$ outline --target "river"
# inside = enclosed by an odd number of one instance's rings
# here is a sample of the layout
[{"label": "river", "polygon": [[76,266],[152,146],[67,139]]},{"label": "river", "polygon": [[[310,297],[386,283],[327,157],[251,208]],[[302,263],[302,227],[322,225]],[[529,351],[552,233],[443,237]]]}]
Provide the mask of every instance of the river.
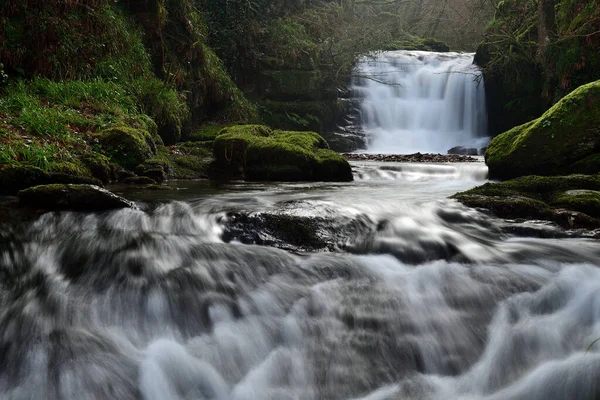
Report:
[{"label": "river", "polygon": [[528,399],[592,399],[600,397],[600,343],[586,354],[586,349],[600,334],[600,247],[597,241],[544,224],[500,220],[460,205],[446,196],[482,183],[487,173],[484,163],[448,164],[403,164],[366,162],[354,164],[354,183],[238,183],[173,182],[169,191],[115,190],[139,202],[143,210],[123,210],[101,214],[73,213],[45,214],[28,226],[0,232],[0,399],[212,399],[216,400],[347,399]]}]

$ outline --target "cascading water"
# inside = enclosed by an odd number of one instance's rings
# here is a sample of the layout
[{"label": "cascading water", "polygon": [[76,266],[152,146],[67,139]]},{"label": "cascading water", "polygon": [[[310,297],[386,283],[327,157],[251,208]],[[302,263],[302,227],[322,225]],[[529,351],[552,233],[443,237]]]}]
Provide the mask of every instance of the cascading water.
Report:
[{"label": "cascading water", "polygon": [[415,51],[392,51],[365,58],[358,65],[352,87],[354,97],[359,99],[362,128],[367,139],[367,152],[378,153],[407,153],[422,152],[445,153],[451,148],[457,146],[480,148],[487,144],[487,120],[483,79],[473,63],[474,54],[452,53],[438,53]]},{"label": "cascading water", "polygon": [[214,189],[199,181],[172,192],[150,191],[136,196],[180,198],[140,209],[103,213],[50,213],[19,229],[0,229],[0,400],[61,399],[236,400],[590,400],[600,398],[600,345],[584,351],[600,334],[600,247],[598,241],[542,224],[522,224],[494,219],[445,198],[485,180],[484,163],[432,165],[354,162],[355,183],[232,184]]}]

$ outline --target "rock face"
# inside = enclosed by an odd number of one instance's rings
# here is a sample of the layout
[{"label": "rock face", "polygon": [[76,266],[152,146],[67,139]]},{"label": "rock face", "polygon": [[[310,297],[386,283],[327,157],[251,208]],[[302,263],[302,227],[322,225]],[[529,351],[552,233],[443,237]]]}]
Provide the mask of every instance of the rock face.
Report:
[{"label": "rock face", "polygon": [[228,172],[230,177],[241,177],[247,180],[256,181],[351,181],[353,177],[350,165],[344,157],[337,153],[328,149],[327,142],[319,135],[313,132],[274,131],[267,127],[260,125],[242,125],[225,128],[214,142],[214,153],[217,169]]},{"label": "rock face", "polygon": [[500,217],[507,218],[516,218],[552,221],[565,228],[570,229],[582,228],[595,229],[600,227],[600,175],[572,175],[551,177],[533,176],[527,176],[499,183],[488,183],[465,192],[456,194],[452,197],[468,206],[485,209]]},{"label": "rock face", "polygon": [[489,169],[490,179],[509,179],[526,175],[565,175],[573,173],[593,174],[600,171],[600,80],[580,87],[565,97],[539,118],[512,129],[494,138],[489,145],[485,156]]},{"label": "rock face", "polygon": [[31,207],[48,210],[101,211],[122,208],[137,208],[134,203],[129,201],[95,185],[73,184],[52,184],[32,187],[21,191],[18,194],[20,204]]}]

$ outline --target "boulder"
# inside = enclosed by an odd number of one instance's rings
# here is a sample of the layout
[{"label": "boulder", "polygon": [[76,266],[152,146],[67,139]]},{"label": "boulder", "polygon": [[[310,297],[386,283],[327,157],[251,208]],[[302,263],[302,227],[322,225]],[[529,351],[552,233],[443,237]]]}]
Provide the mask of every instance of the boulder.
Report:
[{"label": "boulder", "polygon": [[95,185],[75,184],[52,184],[37,186],[22,190],[18,194],[19,201],[22,205],[39,209],[50,210],[98,211],[123,208],[137,208],[134,203],[127,200]]},{"label": "boulder", "polygon": [[152,156],[156,153],[156,143],[152,136],[148,131],[124,126],[115,126],[98,133],[95,138],[101,146],[103,151],[110,159],[124,168],[131,170]]},{"label": "boulder", "polygon": [[59,172],[47,172],[33,166],[25,165],[15,165],[11,166],[0,167],[0,195],[16,195],[21,190],[34,186],[54,183],[67,184],[86,184],[103,185],[98,179],[88,176],[70,173],[66,169],[65,171],[57,170]]},{"label": "boulder", "polygon": [[228,171],[230,177],[237,175],[247,180],[258,181],[349,181],[353,179],[350,165],[344,157],[328,148],[327,142],[319,135],[313,132],[274,131],[265,126],[255,125],[242,125],[225,128],[215,140],[214,145],[214,152],[217,168]]},{"label": "boulder", "polygon": [[519,218],[531,220],[545,220],[552,221],[567,229],[585,228],[592,229],[600,227],[600,175],[572,175],[551,177],[537,176],[528,176],[497,183],[488,183],[451,197],[470,207],[485,209],[502,218]]},{"label": "boulder", "polygon": [[512,129],[498,136],[491,141],[484,156],[489,167],[489,175],[491,179],[509,179],[526,175],[566,175],[574,173],[585,173],[592,174],[600,172],[600,163],[596,162],[600,159],[600,80],[580,87],[562,99],[539,118]]}]

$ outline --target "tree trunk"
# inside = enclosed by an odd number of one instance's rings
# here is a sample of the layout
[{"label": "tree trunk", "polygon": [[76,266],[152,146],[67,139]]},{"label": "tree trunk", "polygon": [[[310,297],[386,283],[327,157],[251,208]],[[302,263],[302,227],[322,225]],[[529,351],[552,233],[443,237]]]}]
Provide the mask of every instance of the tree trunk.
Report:
[{"label": "tree trunk", "polygon": [[554,0],[539,0],[538,7],[538,32],[539,52],[543,61],[548,44],[554,39],[555,31],[555,19]]}]

